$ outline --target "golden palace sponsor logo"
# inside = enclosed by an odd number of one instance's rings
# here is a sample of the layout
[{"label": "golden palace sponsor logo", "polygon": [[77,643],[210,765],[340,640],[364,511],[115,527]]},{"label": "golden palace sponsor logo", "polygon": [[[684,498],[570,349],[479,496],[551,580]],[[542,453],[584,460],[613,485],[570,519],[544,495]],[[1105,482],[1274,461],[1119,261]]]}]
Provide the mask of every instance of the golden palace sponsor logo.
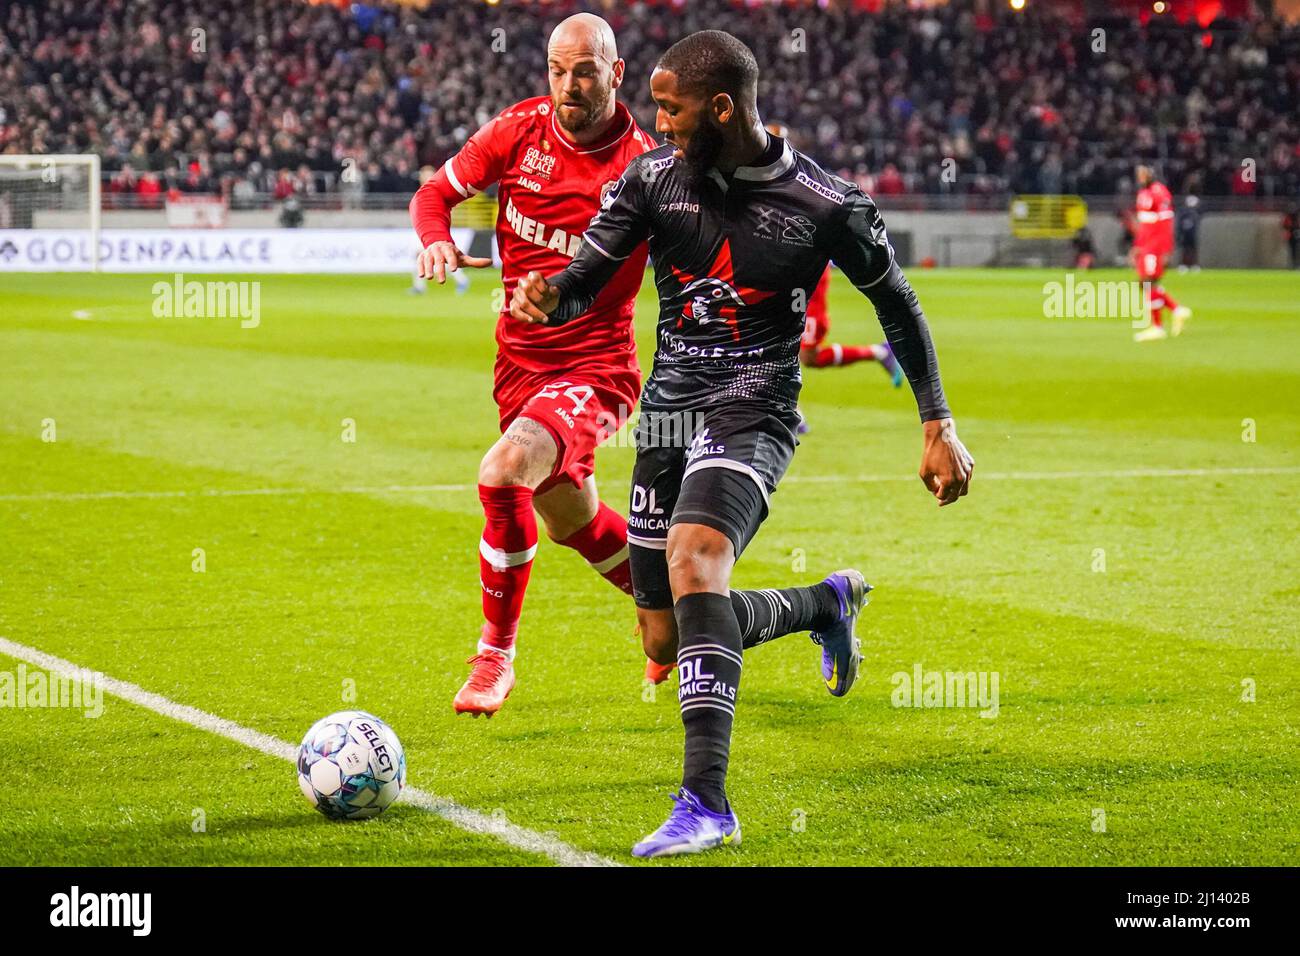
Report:
[{"label": "golden palace sponsor logo", "polygon": [[581,243],[581,234],[568,234],[565,230],[550,226],[523,215],[514,206],[512,200],[508,200],[505,212],[505,218],[517,235],[526,241],[557,252],[571,259],[576,255]]},{"label": "golden palace sponsor logo", "polygon": [[542,178],[549,179],[554,171],[557,157],[543,153],[535,147],[529,146],[525,156],[519,167],[522,172],[533,174]]}]

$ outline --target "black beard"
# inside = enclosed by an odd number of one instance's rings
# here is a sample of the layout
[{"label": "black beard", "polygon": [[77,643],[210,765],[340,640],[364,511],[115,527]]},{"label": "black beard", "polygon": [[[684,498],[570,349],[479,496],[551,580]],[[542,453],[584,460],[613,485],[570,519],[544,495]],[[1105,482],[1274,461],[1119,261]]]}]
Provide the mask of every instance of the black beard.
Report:
[{"label": "black beard", "polygon": [[685,177],[689,185],[696,186],[706,177],[710,169],[714,167],[723,147],[724,142],[721,130],[706,120],[696,129],[683,153],[683,161]]}]

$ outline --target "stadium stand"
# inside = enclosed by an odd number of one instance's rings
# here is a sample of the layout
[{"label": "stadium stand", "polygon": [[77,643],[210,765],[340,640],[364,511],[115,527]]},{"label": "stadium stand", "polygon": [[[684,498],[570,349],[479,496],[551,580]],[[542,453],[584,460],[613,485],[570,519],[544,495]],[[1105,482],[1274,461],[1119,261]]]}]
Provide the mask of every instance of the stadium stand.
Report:
[{"label": "stadium stand", "polygon": [[[418,167],[443,163],[473,130],[511,102],[544,91],[544,38],[557,20],[578,9],[597,9],[614,24],[630,78],[623,94],[647,129],[654,125],[646,81],[658,54],[679,36],[701,28],[727,28],[752,44],[764,70],[760,100],[768,114],[785,119],[801,147],[883,199],[919,194],[997,198],[1024,192],[1124,196],[1135,160],[1154,162],[1176,194],[1269,198],[1300,196],[1300,27],[1270,16],[1202,25],[1165,18],[1082,21],[1041,3],[1016,14],[1004,5],[956,2],[918,14],[899,4],[868,15],[844,5],[754,5],[711,0],[683,4],[486,3],[435,0],[421,9],[384,3],[337,5],[265,0],[54,0],[0,6],[0,153],[100,153],[103,163],[106,205],[157,206],[165,194],[223,192],[235,209],[290,195],[339,199],[414,192]],[[1097,28],[1105,30],[1105,52],[1094,51]]]}]

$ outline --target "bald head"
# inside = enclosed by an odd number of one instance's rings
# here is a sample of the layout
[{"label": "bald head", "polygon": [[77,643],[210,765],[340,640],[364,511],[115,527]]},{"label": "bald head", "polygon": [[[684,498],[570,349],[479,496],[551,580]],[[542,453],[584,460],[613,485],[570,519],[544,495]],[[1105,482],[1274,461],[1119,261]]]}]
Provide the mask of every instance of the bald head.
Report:
[{"label": "bald head", "polygon": [[566,18],[553,31],[548,42],[548,54],[560,50],[570,53],[584,53],[612,65],[618,58],[615,37],[611,27],[604,19],[592,13],[582,12]]},{"label": "bald head", "polygon": [[613,118],[615,111],[614,91],[621,86],[625,64],[618,57],[613,31],[607,22],[599,16],[584,12],[567,17],[554,30],[549,39],[547,53],[549,83],[554,114],[561,128],[579,143],[593,142],[603,135]]}]

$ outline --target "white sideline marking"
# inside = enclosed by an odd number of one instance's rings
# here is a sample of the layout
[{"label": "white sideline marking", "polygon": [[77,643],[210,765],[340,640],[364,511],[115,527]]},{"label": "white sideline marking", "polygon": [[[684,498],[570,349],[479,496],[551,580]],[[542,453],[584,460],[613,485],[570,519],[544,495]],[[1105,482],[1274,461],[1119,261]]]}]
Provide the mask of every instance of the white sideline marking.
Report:
[{"label": "white sideline marking", "polygon": [[[478,486],[471,484],[429,484],[423,485],[350,486],[337,488],[277,487],[241,489],[216,489],[156,491],[47,492],[23,494],[0,494],[0,501],[79,501],[119,499],[150,499],[261,496],[296,496],[344,494],[373,495],[381,494],[460,493],[475,491]],[[1300,466],[1243,467],[1040,472],[975,472],[977,481],[1033,481],[1099,479],[1214,477],[1223,476],[1259,476],[1300,474]],[[783,483],[861,483],[914,482],[918,480],[914,474],[904,473],[888,475],[795,475],[783,479]]]},{"label": "white sideline marking", "polygon": [[261,496],[295,496],[349,494],[367,495],[389,493],[426,493],[475,491],[478,485],[464,484],[433,484],[425,485],[351,486],[336,488],[278,487],[239,489],[220,489],[141,491],[61,492],[0,495],[0,501],[68,501],[122,499],[152,499]]},{"label": "white sideline marking", "polygon": [[[981,481],[997,480],[1016,481],[1146,478],[1166,478],[1300,474],[1300,466],[1279,466],[1275,467],[1245,467],[1158,469],[1126,469],[1091,471],[1029,472],[993,472],[983,473],[976,469],[974,479]],[[863,483],[897,481],[919,481],[915,474],[897,475],[826,476],[822,475],[794,476],[783,480],[799,483]]]},{"label": "white sideline marking", "polygon": [[[514,848],[543,855],[562,866],[622,866],[616,861],[573,847],[562,841],[460,805],[449,799],[412,787],[402,790],[401,800],[439,816],[463,830],[492,837]],[[159,714],[226,738],[276,758],[295,762],[298,748],[287,742],[201,710],[181,704],[133,684],[100,674],[103,689],[109,693]],[[82,679],[87,669],[31,647],[0,637],[0,652],[51,672]]]}]

